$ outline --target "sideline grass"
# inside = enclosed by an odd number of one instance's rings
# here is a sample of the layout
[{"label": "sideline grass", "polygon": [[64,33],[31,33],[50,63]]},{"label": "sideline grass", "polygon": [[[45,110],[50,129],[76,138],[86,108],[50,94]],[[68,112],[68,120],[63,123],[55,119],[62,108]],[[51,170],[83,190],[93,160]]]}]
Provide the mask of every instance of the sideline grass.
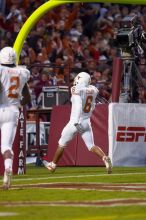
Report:
[{"label": "sideline grass", "polygon": [[[42,219],[49,220],[99,220],[146,220],[146,206],[136,204],[131,206],[131,205],[122,204],[119,206],[107,207],[101,207],[97,206],[91,207],[90,204],[94,201],[110,200],[115,199],[138,198],[142,200],[146,198],[146,191],[108,191],[85,189],[87,190],[75,189],[72,190],[64,189],[30,188],[25,188],[21,189],[14,189],[7,191],[0,190],[0,219],[23,220],[38,220]],[[114,184],[123,183],[121,184],[130,183],[146,183],[146,167],[134,168],[124,168],[119,167],[115,168],[112,175],[106,175],[104,167],[59,167],[54,174],[50,174],[44,167],[36,167],[32,164],[27,167],[27,174],[19,176],[17,175],[13,177],[13,185],[27,184],[26,185],[30,184],[47,183],[59,183],[57,182],[74,183],[95,183]],[[56,201],[69,201],[67,206],[56,205]],[[89,201],[89,206],[84,207],[79,205],[84,201]],[[79,202],[78,208],[70,205],[70,202]],[[1,213],[14,213],[14,216],[1,216]],[[37,203],[42,201],[46,203],[41,205]],[[24,204],[27,202],[33,202],[33,204]],[[0,177],[0,184],[2,184],[2,177]],[[21,206],[17,203],[17,202],[21,202]],[[3,205],[5,201],[7,204]]]}]

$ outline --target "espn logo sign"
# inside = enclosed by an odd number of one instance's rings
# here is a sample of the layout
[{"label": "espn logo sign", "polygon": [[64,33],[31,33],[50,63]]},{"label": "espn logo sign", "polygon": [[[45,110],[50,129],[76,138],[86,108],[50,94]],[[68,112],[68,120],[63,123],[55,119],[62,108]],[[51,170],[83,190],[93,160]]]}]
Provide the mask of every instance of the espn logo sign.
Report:
[{"label": "espn logo sign", "polygon": [[118,130],[116,134],[116,141],[119,142],[136,142],[141,141],[146,142],[146,128],[144,127],[132,127],[118,126]]}]

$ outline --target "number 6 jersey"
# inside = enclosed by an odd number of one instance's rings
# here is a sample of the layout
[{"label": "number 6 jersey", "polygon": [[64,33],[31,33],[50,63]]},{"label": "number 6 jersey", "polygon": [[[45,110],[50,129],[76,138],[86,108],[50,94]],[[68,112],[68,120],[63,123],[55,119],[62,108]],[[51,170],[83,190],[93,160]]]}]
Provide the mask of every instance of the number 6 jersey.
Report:
[{"label": "number 6 jersey", "polygon": [[20,105],[20,101],[22,94],[22,90],[25,84],[28,80],[30,76],[30,72],[26,68],[18,66],[16,67],[11,68],[4,66],[0,66],[0,105],[5,106],[14,105],[19,107]]},{"label": "number 6 jersey", "polygon": [[97,88],[96,87],[91,85],[87,86],[81,84],[77,84],[77,85],[72,87],[71,89],[72,97],[71,96],[72,108],[71,113],[70,120],[76,123],[78,123],[85,119],[91,118],[90,117],[94,109],[95,105],[95,100],[98,93],[99,92]]}]

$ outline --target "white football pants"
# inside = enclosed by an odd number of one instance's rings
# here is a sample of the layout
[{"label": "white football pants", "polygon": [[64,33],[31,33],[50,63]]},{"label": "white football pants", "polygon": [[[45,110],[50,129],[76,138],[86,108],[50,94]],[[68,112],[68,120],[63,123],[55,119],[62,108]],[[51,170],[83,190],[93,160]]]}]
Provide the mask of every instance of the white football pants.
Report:
[{"label": "white football pants", "polygon": [[[66,147],[67,145],[74,137],[78,132],[75,126],[74,127],[74,122],[70,121],[69,121],[67,125],[64,128],[61,134],[61,138],[59,140],[59,142],[58,142],[61,147]],[[87,119],[83,121],[82,120],[81,124],[85,132],[82,134],[81,135],[82,138],[89,151],[90,151],[93,146],[94,146],[94,142],[93,133],[90,121],[91,120]]]},{"label": "white football pants", "polygon": [[2,155],[5,151],[9,150],[13,153],[12,147],[14,140],[18,123],[19,115],[19,109],[15,106],[7,106],[5,107],[0,107],[0,120],[1,138],[1,151]]}]

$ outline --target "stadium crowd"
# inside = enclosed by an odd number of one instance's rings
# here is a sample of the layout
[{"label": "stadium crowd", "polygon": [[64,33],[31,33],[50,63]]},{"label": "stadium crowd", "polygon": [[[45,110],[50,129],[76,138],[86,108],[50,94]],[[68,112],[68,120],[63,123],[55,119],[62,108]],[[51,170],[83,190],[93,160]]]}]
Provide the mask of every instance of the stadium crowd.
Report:
[{"label": "stadium crowd", "polygon": [[[112,62],[114,57],[117,56],[118,49],[113,43],[113,39],[117,30],[120,28],[120,23],[123,18],[128,15],[137,14],[140,18],[142,27],[146,32],[146,6],[142,5],[128,5],[105,3],[78,3],[74,4],[67,4],[57,7],[46,13],[32,29],[24,43],[20,58],[19,64],[27,66],[31,72],[31,77],[29,84],[32,96],[32,107],[37,107],[38,98],[43,86],[58,85],[71,85],[76,74],[83,70],[87,71],[92,77],[92,83],[99,89],[102,96],[109,102],[111,98],[112,84]],[[29,16],[41,5],[48,1],[42,0],[0,0],[0,49],[8,45],[12,47],[22,26]],[[142,58],[142,65],[138,66],[140,72],[144,83],[146,82],[146,59]],[[146,99],[146,94],[144,89],[140,86],[139,91],[139,103],[145,103]]]}]

